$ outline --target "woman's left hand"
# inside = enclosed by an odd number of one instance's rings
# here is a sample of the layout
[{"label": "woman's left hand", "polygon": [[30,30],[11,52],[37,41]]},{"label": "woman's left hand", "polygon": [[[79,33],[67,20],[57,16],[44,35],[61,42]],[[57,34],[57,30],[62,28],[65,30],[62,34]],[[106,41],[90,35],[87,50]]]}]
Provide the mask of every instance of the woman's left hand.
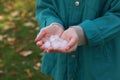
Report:
[{"label": "woman's left hand", "polygon": [[79,43],[79,38],[75,29],[74,28],[70,28],[65,31],[63,33],[61,37],[63,39],[68,41],[68,45],[67,45],[65,50],[63,50],[61,51],[67,53],[75,51]]},{"label": "woman's left hand", "polygon": [[67,41],[68,41],[68,43],[65,48],[58,48],[49,50],[48,52],[56,52],[69,53],[75,51],[79,43],[79,38],[75,29],[74,28],[70,28],[66,30],[65,30],[61,36],[61,38]]}]

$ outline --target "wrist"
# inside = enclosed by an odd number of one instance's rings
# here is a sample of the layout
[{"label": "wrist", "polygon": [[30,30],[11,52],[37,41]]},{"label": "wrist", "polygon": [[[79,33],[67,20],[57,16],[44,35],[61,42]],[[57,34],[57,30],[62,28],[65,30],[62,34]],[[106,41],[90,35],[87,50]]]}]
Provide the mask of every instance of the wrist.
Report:
[{"label": "wrist", "polygon": [[62,26],[60,23],[53,22],[55,23],[51,23],[50,26],[53,26],[58,27],[64,30],[63,24]]},{"label": "wrist", "polygon": [[86,38],[83,30],[82,27],[78,26],[72,26],[69,28],[73,28],[76,32],[79,38],[79,44],[78,42],[79,47],[81,45],[83,45],[87,44],[87,39]]}]

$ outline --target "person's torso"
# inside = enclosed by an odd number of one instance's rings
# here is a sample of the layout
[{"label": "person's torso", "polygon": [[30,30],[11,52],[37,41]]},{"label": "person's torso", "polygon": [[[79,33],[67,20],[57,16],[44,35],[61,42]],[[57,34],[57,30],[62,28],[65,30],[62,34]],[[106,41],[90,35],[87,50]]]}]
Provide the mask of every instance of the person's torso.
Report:
[{"label": "person's torso", "polygon": [[53,8],[54,6],[55,11],[60,18],[63,22],[65,27],[68,28],[68,26],[77,25],[81,23],[83,21],[87,19],[93,20],[94,19],[103,15],[104,15],[105,12],[110,8],[110,4],[112,0],[52,0]]}]

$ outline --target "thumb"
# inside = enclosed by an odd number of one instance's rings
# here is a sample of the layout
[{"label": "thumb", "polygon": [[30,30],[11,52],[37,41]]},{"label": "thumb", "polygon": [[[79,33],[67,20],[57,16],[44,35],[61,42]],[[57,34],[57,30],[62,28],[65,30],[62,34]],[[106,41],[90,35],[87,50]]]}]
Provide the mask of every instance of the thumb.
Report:
[{"label": "thumb", "polygon": [[67,44],[67,49],[69,49],[75,45],[76,43],[76,39],[75,38],[71,38],[69,41],[68,46]]},{"label": "thumb", "polygon": [[45,34],[45,30],[41,30],[38,34],[36,38],[35,37],[35,42],[39,41],[40,40],[44,37],[46,33]]}]

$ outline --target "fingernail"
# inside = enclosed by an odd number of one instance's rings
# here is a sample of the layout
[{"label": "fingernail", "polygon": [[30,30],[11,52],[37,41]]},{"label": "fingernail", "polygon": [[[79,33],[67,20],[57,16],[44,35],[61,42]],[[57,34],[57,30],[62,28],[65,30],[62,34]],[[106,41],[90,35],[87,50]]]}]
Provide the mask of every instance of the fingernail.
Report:
[{"label": "fingernail", "polygon": [[66,47],[66,50],[69,50],[69,47]]},{"label": "fingernail", "polygon": [[34,41],[35,42],[37,42],[36,38]]},{"label": "fingernail", "polygon": [[40,42],[35,43],[38,45],[40,45]]},{"label": "fingernail", "polygon": [[37,42],[37,38],[36,37],[34,41]]},{"label": "fingernail", "polygon": [[39,43],[37,41],[36,45],[39,46]]},{"label": "fingernail", "polygon": [[46,50],[47,53],[49,53],[49,50]]}]

